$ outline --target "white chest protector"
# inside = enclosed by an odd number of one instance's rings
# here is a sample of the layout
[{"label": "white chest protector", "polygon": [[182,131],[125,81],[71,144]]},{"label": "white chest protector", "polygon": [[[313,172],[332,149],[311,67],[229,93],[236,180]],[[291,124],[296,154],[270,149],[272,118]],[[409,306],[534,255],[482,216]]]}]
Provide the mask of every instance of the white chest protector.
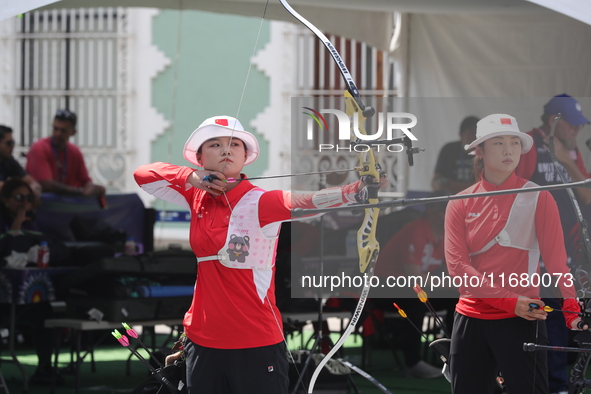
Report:
[{"label": "white chest protector", "polygon": [[[536,233],[535,216],[539,192],[529,192],[527,193],[519,193],[515,199],[510,211],[508,219],[504,227],[499,234],[490,241],[480,250],[469,255],[474,256],[485,252],[497,243],[502,246],[515,248],[529,251],[528,274],[536,273],[540,257],[539,245]],[[527,182],[522,188],[536,187],[538,185],[532,182]]]},{"label": "white chest protector", "polygon": [[197,258],[199,262],[217,260],[223,265],[230,268],[264,270],[270,270],[273,265],[273,259],[275,255],[277,238],[280,222],[274,223],[264,229],[275,235],[270,237],[264,234],[259,222],[259,200],[264,191],[260,189],[253,189],[246,193],[235,206],[230,217],[228,231],[224,245],[219,251],[217,255]]}]

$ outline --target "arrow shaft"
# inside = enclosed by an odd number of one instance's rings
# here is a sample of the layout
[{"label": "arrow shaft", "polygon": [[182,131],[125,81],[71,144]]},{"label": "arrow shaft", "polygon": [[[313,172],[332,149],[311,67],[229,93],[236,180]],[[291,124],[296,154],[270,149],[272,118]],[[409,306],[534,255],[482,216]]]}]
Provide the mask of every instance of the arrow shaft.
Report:
[{"label": "arrow shaft", "polygon": [[451,338],[451,336],[446,326],[441,319],[441,318],[437,313],[431,303],[428,300],[424,303],[431,314],[436,321],[439,326],[443,331],[447,338]]},{"label": "arrow shaft", "polygon": [[360,171],[364,169],[361,167],[356,167],[352,169],[343,169],[327,171],[312,172],[304,173],[292,174],[276,175],[255,177],[242,179],[229,178],[226,180],[230,183],[238,182],[247,180],[249,181],[254,180],[269,179],[290,177],[303,176],[336,173],[349,172]]},{"label": "arrow shaft", "polygon": [[582,314],[578,312],[564,310],[558,309],[552,309],[552,311],[557,312],[570,313],[580,315]]},{"label": "arrow shaft", "polygon": [[414,328],[417,332],[419,332],[425,341],[429,342],[429,339],[424,332],[417,327],[412,320],[411,321],[408,317],[404,317]]},{"label": "arrow shaft", "polygon": [[131,352],[134,355],[147,366],[152,373],[157,373],[156,369],[135,349],[129,345],[130,346],[126,346]]},{"label": "arrow shaft", "polygon": [[534,303],[530,303],[529,305],[531,309],[541,309],[548,313],[551,312],[559,312],[575,314],[579,316],[583,316],[583,314],[579,312],[565,310],[557,309],[553,308],[549,306],[544,306],[540,308],[540,306]]},{"label": "arrow shaft", "polygon": [[153,354],[144,344],[140,339],[138,336],[137,340],[141,346],[148,354],[153,361],[161,368],[164,366],[160,363],[160,362]]}]

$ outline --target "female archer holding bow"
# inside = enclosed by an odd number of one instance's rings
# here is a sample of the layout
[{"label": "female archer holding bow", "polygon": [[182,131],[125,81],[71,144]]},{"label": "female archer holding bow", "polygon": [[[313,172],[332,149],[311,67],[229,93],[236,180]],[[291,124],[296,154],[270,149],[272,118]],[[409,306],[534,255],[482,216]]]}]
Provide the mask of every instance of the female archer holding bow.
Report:
[{"label": "female archer holding bow", "polygon": [[[522,345],[527,342],[546,342],[546,324],[539,324],[547,315],[539,298],[540,268],[540,256],[564,298],[563,305],[564,314],[567,326],[572,329],[587,329],[586,325],[576,313],[580,311],[575,295],[573,280],[568,271],[559,214],[554,199],[548,191],[543,191],[449,201],[446,213],[445,226],[446,261],[450,275],[466,278],[459,289],[461,296],[456,307],[451,348],[451,364],[452,390],[454,394],[493,393],[497,372],[501,372],[509,393],[548,393],[546,352],[525,352]],[[475,148],[475,176],[478,182],[459,194],[466,194],[537,186],[515,175],[514,171],[519,162],[521,154],[529,152],[533,143],[532,138],[519,130],[516,120],[511,115],[493,114],[478,121],[476,140],[466,146],[466,150]]]},{"label": "female archer holding bow", "polygon": [[[275,246],[282,222],[291,220],[291,208],[322,208],[355,202],[355,196],[365,183],[361,182],[299,196],[281,190],[265,191],[251,184],[241,172],[244,166],[257,160],[259,148],[256,136],[244,130],[238,119],[226,116],[217,116],[206,120],[191,134],[184,147],[184,158],[203,170],[163,163],[154,163],[139,167],[134,174],[137,183],[147,192],[157,197],[184,207],[191,211],[190,244],[198,260],[197,277],[192,303],[183,320],[187,341],[184,348],[186,359],[188,392],[215,394],[282,394],[288,392],[288,367],[282,329],[282,319],[275,303]],[[238,182],[223,182],[231,178],[242,180]]]}]

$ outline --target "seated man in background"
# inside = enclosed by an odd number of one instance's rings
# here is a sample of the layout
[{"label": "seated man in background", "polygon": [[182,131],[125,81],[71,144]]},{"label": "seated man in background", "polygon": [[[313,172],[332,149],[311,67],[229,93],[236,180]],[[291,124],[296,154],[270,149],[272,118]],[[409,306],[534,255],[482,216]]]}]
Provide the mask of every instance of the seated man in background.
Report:
[{"label": "seated man in background", "polygon": [[464,148],[465,145],[469,144],[476,139],[476,125],[479,119],[473,116],[468,116],[461,122],[459,134],[461,140],[448,143],[444,145],[439,154],[432,181],[432,186],[433,190],[446,190],[453,194],[460,192],[474,183],[473,168],[473,157]]},{"label": "seated man in background", "polygon": [[37,198],[38,199],[40,197],[42,190],[41,186],[32,176],[28,174],[13,156],[13,152],[15,144],[15,140],[13,138],[13,129],[4,125],[0,125],[0,188],[9,178],[20,178],[28,184]]},{"label": "seated man in background", "polygon": [[27,155],[27,163],[26,168],[29,173],[38,180],[43,188],[43,192],[50,192],[52,193],[102,197],[105,193],[105,188],[99,185],[95,185],[90,178],[80,149],[68,140],[76,134],[76,125],[77,119],[76,114],[68,110],[61,109],[56,112],[53,122],[53,129],[52,136],[41,139],[32,145]]}]

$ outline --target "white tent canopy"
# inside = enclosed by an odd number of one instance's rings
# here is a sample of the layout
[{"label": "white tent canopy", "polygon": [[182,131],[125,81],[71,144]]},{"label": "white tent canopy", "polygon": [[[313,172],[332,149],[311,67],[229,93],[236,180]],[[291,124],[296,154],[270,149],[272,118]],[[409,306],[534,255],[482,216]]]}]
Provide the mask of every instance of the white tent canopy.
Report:
[{"label": "white tent canopy", "polygon": [[[388,50],[392,32],[392,12],[443,14],[506,14],[513,13],[528,14],[549,13],[547,9],[523,0],[365,0],[361,1],[345,0],[293,0],[288,1],[295,9],[323,31],[362,41],[374,47]],[[143,0],[50,0],[0,0],[0,21],[39,7],[54,8],[107,7],[136,7],[199,10],[212,12],[236,14],[246,16],[261,17],[265,11],[265,18],[273,20],[294,21],[277,0],[273,0],[266,4],[266,0]]]},{"label": "white tent canopy", "polygon": [[[427,149],[409,173],[409,190],[429,190],[438,150],[446,142],[457,139],[459,123],[467,115],[485,116],[491,113],[506,112],[516,117],[524,131],[538,126],[543,103],[554,94],[566,93],[579,97],[591,97],[591,52],[588,44],[591,40],[591,27],[577,20],[590,21],[591,9],[584,0],[358,0],[291,0],[289,4],[323,31],[363,41],[378,48],[388,49],[391,37],[394,11],[406,13],[400,48],[395,54],[400,57],[406,84],[402,89],[405,96],[427,98],[438,97],[465,98],[447,101],[431,114],[421,113],[420,101],[409,99],[405,108],[422,119],[417,131],[420,146]],[[10,13],[24,13],[25,4],[33,8],[45,2],[56,8],[99,7],[127,7],[134,6],[179,9],[194,9],[261,17],[265,8],[265,0],[166,0],[63,0],[55,2],[51,0],[0,0],[0,19]],[[298,22],[274,0],[267,7],[265,18]],[[581,99],[586,116],[591,116],[591,102],[587,99]],[[511,98],[506,100],[471,100],[472,97]],[[580,139],[590,138],[589,130],[585,130]],[[535,1],[556,11],[537,5]]]}]

